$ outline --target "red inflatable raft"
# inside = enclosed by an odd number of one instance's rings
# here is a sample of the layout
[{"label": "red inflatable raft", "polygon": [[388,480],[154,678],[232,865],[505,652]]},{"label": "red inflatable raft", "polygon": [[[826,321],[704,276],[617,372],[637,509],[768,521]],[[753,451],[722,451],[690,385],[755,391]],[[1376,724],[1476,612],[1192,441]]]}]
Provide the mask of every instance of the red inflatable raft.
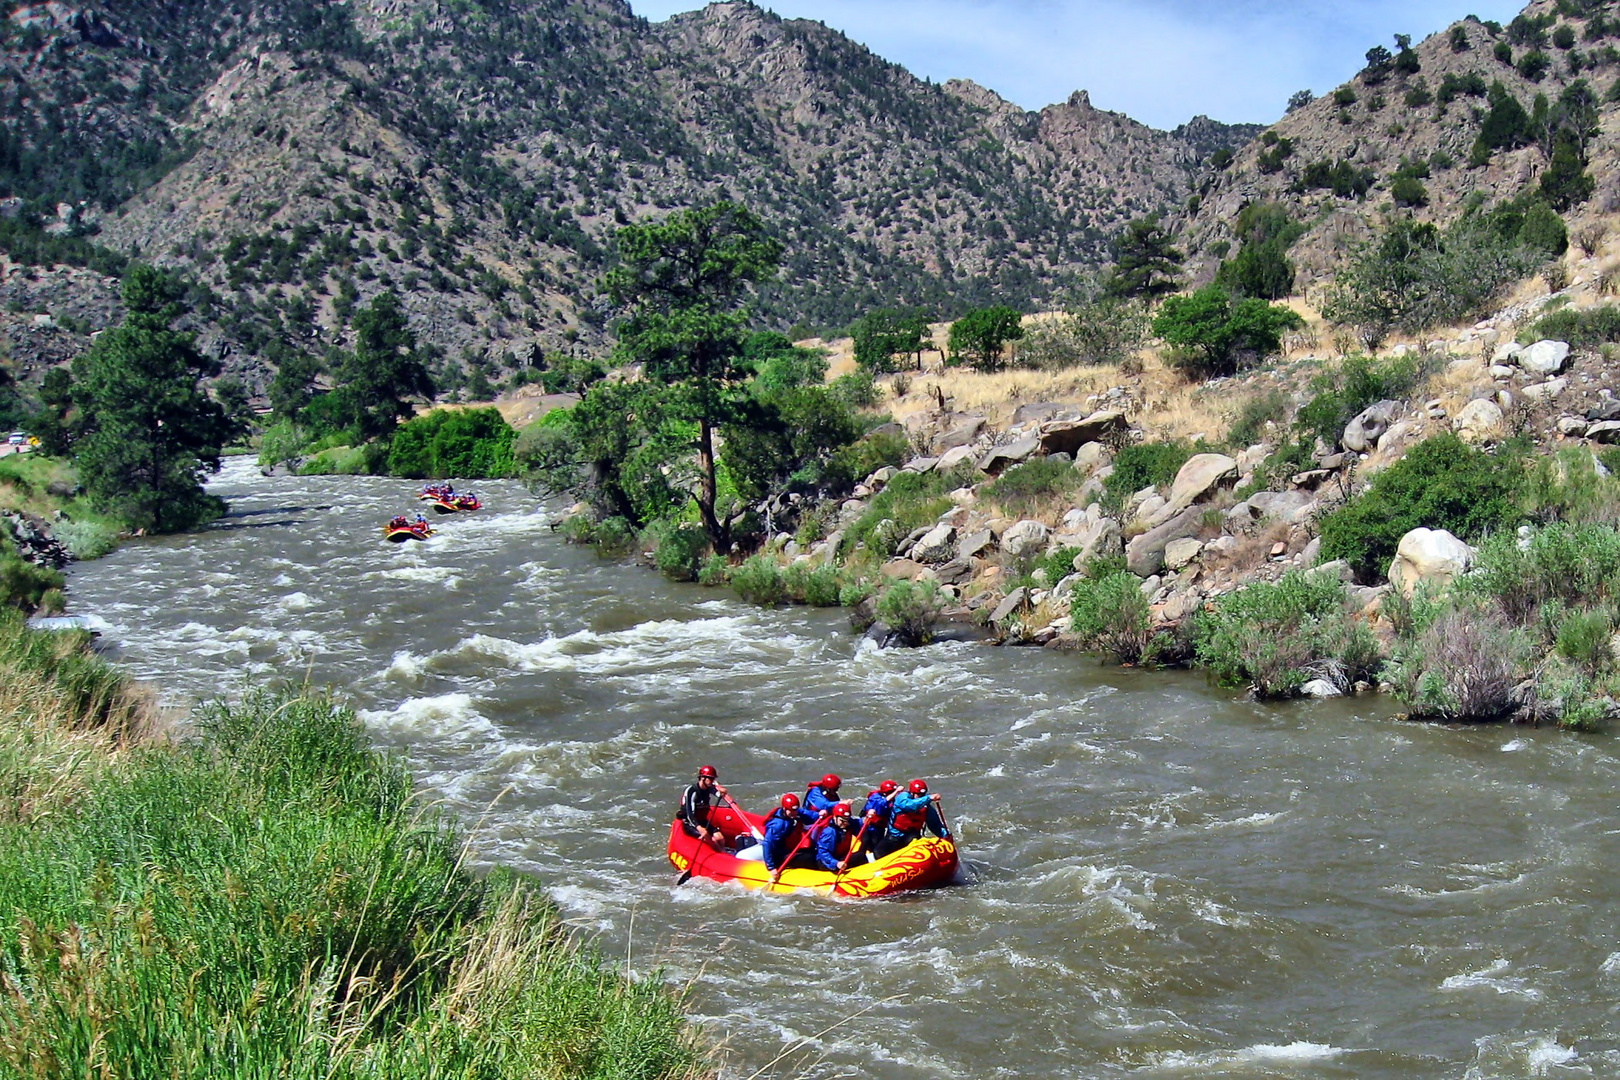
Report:
[{"label": "red inflatable raft", "polygon": [[[954,878],[959,862],[956,845],[950,840],[926,836],[883,858],[870,863],[857,853],[842,875],[822,870],[788,869],[774,886],[769,882],[770,872],[762,861],[739,858],[686,835],[677,819],[672,825],[668,845],[668,857],[676,869],[696,876],[776,893],[804,892],[854,898],[871,898],[946,885]],[[710,821],[724,833],[728,843],[763,826],[763,818],[726,807],[713,807]]]}]

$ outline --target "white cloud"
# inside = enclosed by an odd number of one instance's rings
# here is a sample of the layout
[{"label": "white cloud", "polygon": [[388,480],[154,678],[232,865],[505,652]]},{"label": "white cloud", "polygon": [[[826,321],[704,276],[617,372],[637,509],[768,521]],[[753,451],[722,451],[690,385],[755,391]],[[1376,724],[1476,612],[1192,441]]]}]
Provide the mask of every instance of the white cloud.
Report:
[{"label": "white cloud", "polygon": [[[763,5],[786,17],[819,19],[918,75],[934,79],[971,78],[1030,110],[1066,98],[1074,89],[1086,89],[1097,106],[1117,110],[1158,127],[1172,127],[1200,113],[1230,122],[1275,120],[1292,92],[1307,87],[1320,94],[1346,80],[1362,65],[1364,51],[1376,44],[1392,45],[1392,33],[1410,33],[1417,41],[1469,13],[1506,22],[1522,8],[1519,0],[1241,0],[1225,3],[1208,0],[768,0]],[[704,6],[693,0],[631,0],[637,13],[654,20]]]}]

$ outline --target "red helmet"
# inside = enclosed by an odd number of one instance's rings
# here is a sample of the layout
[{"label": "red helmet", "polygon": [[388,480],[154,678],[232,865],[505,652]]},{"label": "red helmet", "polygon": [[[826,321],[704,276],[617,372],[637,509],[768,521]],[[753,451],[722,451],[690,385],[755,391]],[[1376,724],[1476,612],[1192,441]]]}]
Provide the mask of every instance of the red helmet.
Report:
[{"label": "red helmet", "polygon": [[836,817],[848,817],[851,813],[851,805],[847,802],[838,802],[832,807],[831,816]]},{"label": "red helmet", "polygon": [[716,779],[718,774],[715,768],[710,765],[705,765],[700,768],[697,774],[699,778],[707,778]]},{"label": "red helmet", "polygon": [[800,798],[795,794],[790,792],[782,795],[780,799],[780,804],[781,808],[791,811],[798,809],[800,805]]},{"label": "red helmet", "polygon": [[898,789],[898,785],[896,781],[886,779],[879,785],[878,792],[884,795],[888,795],[892,794]]},{"label": "red helmet", "polygon": [[913,795],[922,795],[928,793],[928,786],[926,781],[921,779],[913,779],[908,785],[908,791]]},{"label": "red helmet", "polygon": [[835,774],[828,773],[814,786],[818,786],[829,791],[836,791],[839,787],[841,783],[841,778]]}]

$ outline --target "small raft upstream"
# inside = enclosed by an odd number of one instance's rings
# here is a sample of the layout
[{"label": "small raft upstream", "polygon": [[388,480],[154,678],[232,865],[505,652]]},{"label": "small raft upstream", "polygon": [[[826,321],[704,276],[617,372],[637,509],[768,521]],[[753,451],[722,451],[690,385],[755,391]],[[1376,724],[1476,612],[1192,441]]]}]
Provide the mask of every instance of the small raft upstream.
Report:
[{"label": "small raft upstream", "polygon": [[384,526],[385,539],[394,543],[401,543],[411,540],[425,540],[435,534],[434,530],[424,523],[411,522],[403,524],[391,522]]},{"label": "small raft upstream", "polygon": [[[667,855],[677,870],[720,882],[733,882],[747,888],[779,893],[805,892],[851,898],[875,898],[946,885],[954,878],[960,861],[954,841],[926,836],[870,864],[858,852],[842,875],[817,869],[787,869],[775,886],[769,882],[770,872],[762,861],[742,859],[686,835],[678,819],[672,824]],[[726,807],[712,807],[710,821],[722,832],[729,843],[762,827],[765,819]]]}]

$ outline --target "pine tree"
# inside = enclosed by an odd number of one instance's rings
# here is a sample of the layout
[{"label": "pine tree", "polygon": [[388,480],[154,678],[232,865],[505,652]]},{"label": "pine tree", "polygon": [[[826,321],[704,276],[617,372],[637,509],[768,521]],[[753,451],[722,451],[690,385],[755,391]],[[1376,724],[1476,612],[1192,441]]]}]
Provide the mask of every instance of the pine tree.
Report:
[{"label": "pine tree", "polygon": [[71,400],[80,409],[74,450],[82,482],[93,501],[137,528],[166,533],[191,527],[223,511],[223,502],[203,492],[202,477],[220,469],[220,449],[238,430],[219,405],[206,396],[198,380],[218,373],[218,365],[199,353],[194,335],[172,328],[185,311],[180,283],[156,269],[140,264],[126,273],[122,294],[126,316],[123,324],[102,334],[87,353],[74,362]]},{"label": "pine tree", "polygon": [[1157,213],[1130,223],[1114,244],[1115,266],[1105,285],[1108,294],[1116,297],[1153,299],[1176,292],[1180,286],[1178,276],[1184,257],[1173,245],[1171,235],[1162,227]]},{"label": "pine tree", "polygon": [[346,397],[352,420],[362,437],[372,439],[390,435],[400,419],[413,415],[412,398],[433,398],[434,383],[418,350],[415,335],[409,328],[398,295],[391,290],[378,295],[369,306],[358,311],[353,324],[356,335],[356,349],[341,362],[338,373],[340,390]]}]

